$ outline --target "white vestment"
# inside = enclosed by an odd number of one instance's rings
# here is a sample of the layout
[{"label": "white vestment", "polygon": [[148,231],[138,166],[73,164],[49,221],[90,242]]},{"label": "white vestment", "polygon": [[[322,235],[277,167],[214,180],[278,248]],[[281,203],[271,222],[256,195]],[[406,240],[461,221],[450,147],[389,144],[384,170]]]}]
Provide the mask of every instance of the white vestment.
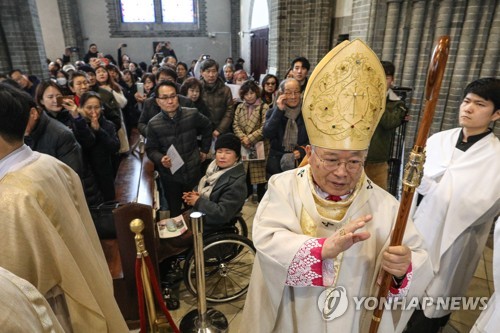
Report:
[{"label": "white vestment", "polygon": [[26,147],[21,147],[18,155],[12,154],[0,160],[0,243],[2,247],[0,258],[0,266],[5,268],[34,285],[46,298],[56,296],[62,293],[69,315],[69,322],[74,333],[103,332],[129,332],[114,297],[112,279],[91,217],[86,202],[79,177],[71,168],[50,156],[33,152]]},{"label": "white vestment", "polygon": [[422,183],[416,191],[425,195],[413,217],[415,225],[422,235],[427,245],[435,276],[426,290],[426,295],[434,299],[434,306],[425,306],[424,311],[427,318],[437,318],[450,314],[450,310],[436,307],[436,297],[459,296],[464,295],[477,266],[494,219],[500,212],[500,178],[498,174],[500,167],[500,142],[492,132],[474,144],[465,153],[455,147],[462,128],[458,128],[435,134],[427,140],[427,154]]},{"label": "white vestment", "polygon": [[[257,251],[250,285],[243,313],[241,332],[367,332],[373,311],[356,310],[353,297],[363,297],[376,296],[378,289],[376,282],[380,269],[383,251],[388,245],[398,209],[398,202],[389,194],[364,177],[359,191],[343,217],[338,223],[328,224],[329,220],[320,215],[312,194],[314,190],[310,175],[310,165],[304,167],[275,175],[269,180],[269,187],[257,210],[253,224],[253,238]],[[370,232],[371,237],[367,240],[356,244],[343,253],[335,286],[345,288],[348,299],[348,307],[344,314],[330,321],[323,320],[318,304],[318,297],[327,287],[308,286],[304,287],[294,287],[285,285],[290,264],[301,247],[312,236],[304,235],[301,225],[305,210],[310,217],[316,229],[316,237],[321,238],[327,237],[350,220],[369,214],[373,215],[373,219],[362,229]],[[431,268],[427,253],[421,246],[423,242],[409,219],[403,243],[412,249],[413,277],[409,288],[408,297],[422,295],[425,286],[431,278]],[[385,311],[378,332],[401,332],[413,311]]]},{"label": "white vestment", "polygon": [[46,300],[35,287],[25,280],[0,267],[0,331],[4,332],[15,333],[37,332],[42,333],[64,333],[64,331]]},{"label": "white vestment", "polygon": [[497,219],[495,228],[494,239],[493,269],[493,276],[495,291],[491,297],[485,310],[484,309],[476,322],[470,333],[496,333],[500,332],[500,223],[500,219]]}]

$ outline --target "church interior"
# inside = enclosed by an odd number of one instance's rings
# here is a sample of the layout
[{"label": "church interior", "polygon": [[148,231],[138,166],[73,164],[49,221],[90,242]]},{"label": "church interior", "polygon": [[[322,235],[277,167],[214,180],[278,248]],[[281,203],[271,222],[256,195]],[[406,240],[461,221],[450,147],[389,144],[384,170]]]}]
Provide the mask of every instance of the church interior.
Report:
[{"label": "church interior", "polygon": [[[143,62],[148,72],[154,62],[159,44],[169,43],[177,58],[189,66],[198,59],[212,58],[222,67],[227,58],[240,59],[242,68],[258,83],[269,73],[284,79],[292,59],[300,56],[308,59],[311,65],[310,74],[327,53],[344,40],[360,39],[370,46],[380,59],[392,62],[395,66],[394,86],[403,92],[409,116],[403,133],[399,132],[400,150],[391,193],[398,198],[401,192],[401,169],[408,160],[409,153],[417,136],[426,101],[426,80],[433,48],[441,35],[450,36],[450,50],[436,109],[429,135],[458,126],[457,114],[465,84],[481,77],[500,77],[500,2],[493,0],[394,0],[206,0],[172,1],[160,0],[138,1],[112,0],[1,0],[0,5],[0,78],[6,78],[14,68],[44,81],[52,77],[48,66],[62,56],[73,66],[83,59],[92,45],[96,45],[100,56],[121,60],[124,54],[137,66]],[[160,259],[154,250],[157,246],[154,223],[161,214],[152,162],[144,156],[143,143],[136,134],[130,141],[131,153],[122,160],[115,180],[116,198],[121,204],[113,214],[117,228],[117,240],[106,240],[101,242],[114,280],[115,297],[132,333],[140,331],[134,269],[136,246],[128,224],[138,217],[145,222],[144,242],[158,274]],[[493,241],[491,232],[466,296],[489,297],[493,294]],[[241,314],[245,300],[245,294],[227,302],[209,302],[205,305],[224,314],[229,325],[228,332],[237,332],[242,325]],[[453,312],[450,321],[442,332],[469,332],[481,310],[460,310]],[[170,312],[176,324],[181,326],[184,317],[201,305],[182,281],[179,295],[180,307]],[[252,240],[252,222],[259,203],[250,196],[243,207],[242,216],[248,226],[248,238]],[[497,121],[491,129],[500,138],[500,125]]]}]

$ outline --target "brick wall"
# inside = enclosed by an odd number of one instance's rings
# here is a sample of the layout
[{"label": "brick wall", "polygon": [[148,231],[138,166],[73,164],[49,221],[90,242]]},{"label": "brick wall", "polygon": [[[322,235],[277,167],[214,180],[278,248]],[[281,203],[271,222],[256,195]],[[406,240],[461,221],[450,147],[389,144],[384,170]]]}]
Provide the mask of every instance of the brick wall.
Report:
[{"label": "brick wall", "polygon": [[330,39],[330,22],[332,6],[330,0],[308,1],[291,0],[283,1],[275,1],[269,1],[270,17],[269,48],[269,66],[278,68],[278,75],[282,77],[290,65],[291,60],[297,56],[306,56],[313,66],[329,51]]},{"label": "brick wall", "polygon": [[35,0],[2,0],[0,3],[0,23],[5,37],[0,46],[0,71],[3,73],[7,72],[14,68],[18,68],[28,73],[44,78],[48,76],[47,69],[45,52]]},{"label": "brick wall", "polygon": [[73,62],[84,57],[86,51],[84,48],[83,39],[81,38],[82,34],[82,30],[80,20],[78,7],[73,0],[58,0],[58,4],[59,8],[61,23],[62,24],[65,46],[74,47],[78,47],[80,52],[73,53],[71,57],[71,61]]}]

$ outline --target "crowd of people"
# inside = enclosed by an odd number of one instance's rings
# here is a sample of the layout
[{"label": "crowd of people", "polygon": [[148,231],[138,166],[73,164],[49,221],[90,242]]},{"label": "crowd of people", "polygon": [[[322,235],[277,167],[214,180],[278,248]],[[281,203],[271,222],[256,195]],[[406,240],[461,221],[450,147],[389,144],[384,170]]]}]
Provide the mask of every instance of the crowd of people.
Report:
[{"label": "crowd of people", "polygon": [[[210,135],[202,138],[196,135],[176,147],[182,158],[193,162],[186,163],[173,174],[157,161],[156,166],[161,176],[166,209],[177,216],[186,206],[181,199],[183,193],[200,179],[214,155],[213,144],[219,135],[233,132],[246,150],[255,151],[255,145],[261,143],[265,153],[257,159],[244,154],[248,196],[255,194],[253,200],[260,201],[265,193],[267,181],[272,175],[297,166],[303,158],[308,140],[300,110],[300,98],[306,84],[310,63],[306,58],[298,57],[291,62],[291,70],[296,79],[286,78],[280,82],[276,75],[266,74],[260,85],[243,68],[244,60],[240,58],[234,63],[231,57],[226,58],[222,67],[206,54],[188,64],[178,60],[170,42],[156,44],[149,67],[145,62],[134,63],[124,51],[126,44],[119,44],[117,62],[113,56],[100,53],[96,44],[92,43],[81,61],[70,62],[71,49],[66,49],[63,57],[47,63],[50,79],[43,81],[18,69],[12,70],[5,79],[27,92],[34,98],[37,116],[26,132],[25,141],[32,149],[50,154],[72,166],[81,177],[89,206],[93,207],[114,199],[113,183],[120,160],[120,155],[128,152],[130,135],[136,128],[147,140],[149,148],[154,140],[147,131],[150,120],[162,112],[171,100],[163,100],[157,91],[163,82],[172,82],[175,89],[172,93],[181,108],[194,108],[210,122]],[[45,130],[46,125],[55,126],[55,120],[64,125],[57,127],[71,138],[65,143],[68,148],[61,148],[63,143],[48,139],[55,133]],[[196,142],[201,158],[189,160],[185,154]],[[169,141],[158,148],[163,155],[173,142]],[[174,136],[188,129],[180,128],[176,120]],[[56,136],[60,142],[64,136]]]},{"label": "crowd of people", "polygon": [[[429,141],[422,183],[419,188],[403,245],[391,247],[387,242],[395,221],[399,203],[386,191],[388,153],[394,129],[408,119],[406,106],[390,88],[394,80],[395,65],[371,57],[370,51],[356,51],[370,66],[351,64],[353,85],[335,82],[336,77],[318,80],[321,73],[343,72],[333,66],[349,63],[350,45],[328,55],[310,83],[310,61],[302,56],[294,58],[282,80],[273,74],[266,74],[260,83],[244,70],[244,60],[228,57],[222,66],[205,54],[190,62],[179,62],[170,42],[156,44],[150,64],[133,62],[124,52],[125,44],[119,44],[118,59],[100,53],[96,44],[91,44],[83,59],[70,63],[71,49],[66,49],[62,58],[47,62],[50,78],[44,81],[17,68],[0,79],[0,178],[3,221],[31,212],[33,204],[20,200],[28,209],[20,214],[14,206],[4,210],[3,204],[12,200],[6,193],[24,178],[46,177],[38,186],[51,177],[65,178],[43,188],[47,194],[33,194],[45,203],[37,216],[55,230],[50,239],[70,248],[78,244],[62,226],[64,213],[85,221],[79,232],[90,239],[77,250],[88,254],[87,260],[74,253],[64,259],[74,266],[45,263],[65,279],[75,278],[74,282],[60,285],[35,278],[26,268],[17,271],[13,261],[0,261],[0,266],[20,273],[46,296],[48,291],[71,294],[72,283],[88,284],[94,305],[85,304],[85,295],[67,297],[70,322],[60,323],[77,331],[86,325],[81,317],[90,310],[96,318],[96,332],[105,324],[121,332],[124,324],[117,313],[116,304],[102,300],[103,296],[113,298],[95,233],[88,210],[115,199],[114,183],[121,157],[130,151],[132,134],[136,131],[145,138],[145,151],[158,172],[163,208],[175,217],[191,207],[207,214],[206,232],[228,224],[249,198],[260,202],[254,221],[254,242],[258,251],[243,320],[261,318],[257,326],[242,327],[242,331],[332,331],[342,329],[355,332],[365,329],[368,316],[350,306],[342,319],[328,318],[329,296],[341,286],[352,295],[374,296],[381,269],[392,275],[391,297],[430,296],[457,296],[465,293],[493,222],[500,212],[498,188],[499,141],[488,126],[500,117],[500,79],[482,78],[466,86],[459,114],[460,128],[436,134]],[[433,307],[397,315],[387,314],[381,323],[382,331],[437,332],[448,321],[450,312]],[[365,84],[369,88],[371,103],[357,103],[350,90]],[[23,114],[27,123],[16,123],[17,133],[6,123],[11,115],[7,107]],[[50,206],[51,187],[65,198],[58,210]],[[29,165],[51,164],[53,174],[35,173]],[[469,202],[455,192],[455,187],[476,194]],[[88,265],[93,273],[71,274],[82,265]],[[107,284],[92,283],[100,276]],[[64,163],[43,157],[47,154]],[[314,310],[321,299],[320,311]],[[95,256],[96,264],[87,263]]]}]

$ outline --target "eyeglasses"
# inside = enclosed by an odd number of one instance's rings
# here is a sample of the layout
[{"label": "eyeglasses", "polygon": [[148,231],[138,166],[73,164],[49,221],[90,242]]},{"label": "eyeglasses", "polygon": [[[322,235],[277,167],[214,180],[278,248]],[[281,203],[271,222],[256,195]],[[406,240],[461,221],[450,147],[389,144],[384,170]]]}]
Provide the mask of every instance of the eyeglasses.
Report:
[{"label": "eyeglasses", "polygon": [[157,98],[161,100],[169,100],[169,99],[171,100],[176,98],[177,96],[177,94],[173,95],[167,96],[158,96]]},{"label": "eyeglasses", "polygon": [[364,164],[364,162],[360,160],[356,160],[354,159],[346,161],[342,161],[337,159],[322,159],[313,147],[312,152],[315,153],[318,158],[322,163],[325,169],[329,171],[334,171],[338,169],[343,164],[344,164],[347,171],[351,173],[355,173],[359,171]]},{"label": "eyeglasses", "polygon": [[285,95],[290,96],[300,96],[301,94],[301,92],[299,91],[285,91]]}]

